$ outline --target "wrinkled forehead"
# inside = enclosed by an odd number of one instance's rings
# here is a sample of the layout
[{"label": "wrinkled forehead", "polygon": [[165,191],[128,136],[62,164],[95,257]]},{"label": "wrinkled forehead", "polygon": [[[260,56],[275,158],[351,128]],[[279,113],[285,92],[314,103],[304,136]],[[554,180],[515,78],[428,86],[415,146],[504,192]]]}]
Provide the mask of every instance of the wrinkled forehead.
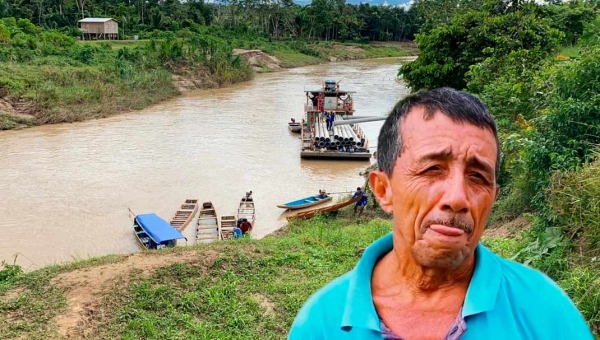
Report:
[{"label": "wrinkled forehead", "polygon": [[470,154],[477,154],[478,156],[486,159],[495,166],[498,158],[498,148],[496,136],[488,127],[480,127],[467,122],[456,121],[439,111],[427,116],[423,108],[414,108],[407,116],[403,117],[400,127],[400,133],[402,148],[399,154],[404,154],[407,150],[411,154],[415,155],[434,150],[446,150],[451,151],[456,154],[464,152]]}]

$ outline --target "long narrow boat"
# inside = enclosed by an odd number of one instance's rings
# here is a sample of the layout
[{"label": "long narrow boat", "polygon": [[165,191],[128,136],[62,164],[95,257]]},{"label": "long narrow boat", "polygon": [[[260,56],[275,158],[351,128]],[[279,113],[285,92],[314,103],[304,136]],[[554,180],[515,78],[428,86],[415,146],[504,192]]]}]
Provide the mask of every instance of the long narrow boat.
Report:
[{"label": "long narrow boat", "polygon": [[198,219],[196,229],[196,243],[209,243],[220,239],[220,232],[218,222],[217,214],[214,206],[211,201],[203,203],[201,208]]},{"label": "long narrow boat", "polygon": [[174,228],[166,221],[153,213],[136,215],[135,216],[133,226],[136,237],[142,247],[149,249],[161,249],[176,246],[176,239],[187,239],[178,230]]},{"label": "long narrow boat", "polygon": [[189,224],[192,220],[196,214],[198,210],[198,199],[187,199],[176,212],[173,218],[171,219],[170,224],[179,231],[183,231]]},{"label": "long narrow boat", "polygon": [[224,215],[226,216],[221,216],[220,225],[220,238],[221,240],[232,239],[234,238],[234,233],[233,231],[236,226],[236,216],[230,215]]},{"label": "long narrow boat", "polygon": [[319,205],[332,200],[332,197],[328,195],[321,197],[318,195],[314,195],[316,196],[311,196],[301,199],[281,204],[277,205],[277,207],[289,210],[293,210],[305,208],[313,206]]},{"label": "long narrow boat", "polygon": [[289,222],[294,219],[306,219],[314,217],[318,213],[324,213],[333,212],[352,204],[358,201],[360,197],[350,198],[349,200],[327,207],[314,209],[309,211],[301,212],[291,216],[286,217]]},{"label": "long narrow boat", "polygon": [[237,211],[236,217],[236,221],[240,221],[240,219],[247,219],[254,229],[255,219],[255,207],[254,202],[252,198],[248,199],[244,196],[240,201]]}]

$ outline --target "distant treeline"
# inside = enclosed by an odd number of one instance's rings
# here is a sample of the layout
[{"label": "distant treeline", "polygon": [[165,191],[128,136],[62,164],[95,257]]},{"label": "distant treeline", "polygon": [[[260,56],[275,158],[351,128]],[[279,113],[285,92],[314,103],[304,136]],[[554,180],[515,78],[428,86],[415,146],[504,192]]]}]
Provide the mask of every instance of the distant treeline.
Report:
[{"label": "distant treeline", "polygon": [[208,26],[217,26],[246,34],[255,34],[275,39],[309,39],[355,41],[389,41],[412,40],[424,21],[426,16],[424,12],[427,1],[421,1],[407,10],[403,7],[360,5],[347,4],[344,0],[313,0],[311,4],[304,6],[297,5],[290,0],[230,0],[217,3],[207,3],[202,0],[180,1],[176,0],[0,0],[0,18],[5,17],[26,18],[36,25],[51,29],[57,29],[74,36],[79,34],[76,21],[86,17],[111,17],[118,21],[121,36],[149,33],[156,30],[165,31],[177,31],[199,25]]}]

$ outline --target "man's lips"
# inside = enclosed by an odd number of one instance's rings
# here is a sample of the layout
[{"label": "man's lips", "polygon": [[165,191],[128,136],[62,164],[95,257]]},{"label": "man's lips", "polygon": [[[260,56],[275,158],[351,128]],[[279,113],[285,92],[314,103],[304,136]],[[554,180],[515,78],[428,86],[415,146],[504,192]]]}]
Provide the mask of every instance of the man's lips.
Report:
[{"label": "man's lips", "polygon": [[463,230],[456,228],[438,224],[434,224],[429,227],[429,228],[434,231],[438,233],[446,236],[455,237],[464,235],[466,233]]}]

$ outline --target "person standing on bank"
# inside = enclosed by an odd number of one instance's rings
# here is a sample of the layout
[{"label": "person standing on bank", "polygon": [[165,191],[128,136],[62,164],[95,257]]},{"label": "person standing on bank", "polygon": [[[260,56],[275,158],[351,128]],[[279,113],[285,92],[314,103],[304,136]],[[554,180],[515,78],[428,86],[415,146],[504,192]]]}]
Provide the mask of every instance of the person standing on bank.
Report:
[{"label": "person standing on bank", "polygon": [[358,201],[356,203],[354,207],[354,214],[355,216],[358,208],[359,210],[358,218],[359,216],[359,219],[363,212],[365,207],[367,206],[368,200],[368,196],[366,192],[362,191],[361,187],[357,187],[357,190],[352,197],[353,198],[360,197]]},{"label": "person standing on bank", "polygon": [[310,297],[296,316],[288,339],[462,339],[593,339],[591,331],[577,308],[559,286],[544,274],[527,266],[501,258],[479,243],[498,191],[499,162],[500,158],[496,124],[480,100],[467,93],[448,88],[414,93],[397,104],[383,125],[379,134],[377,155],[379,170],[371,173],[369,178],[372,190],[383,210],[393,215],[393,231],[368,247],[353,270],[336,279]]}]

